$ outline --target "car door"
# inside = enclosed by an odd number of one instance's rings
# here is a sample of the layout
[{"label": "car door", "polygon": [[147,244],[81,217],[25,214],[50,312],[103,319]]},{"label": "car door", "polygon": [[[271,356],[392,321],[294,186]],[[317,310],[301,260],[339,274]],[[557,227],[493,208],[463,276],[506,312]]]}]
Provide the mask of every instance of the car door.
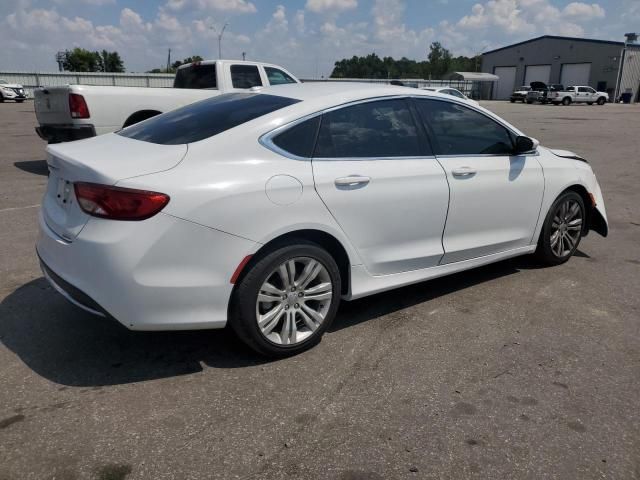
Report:
[{"label": "car door", "polygon": [[359,253],[365,267],[374,276],[414,270],[437,265],[443,255],[442,238],[449,200],[448,185],[444,171],[428,148],[422,129],[417,125],[408,100],[401,97],[369,101],[341,107],[323,114],[312,164],[316,190],[331,213]]},{"label": "car door", "polygon": [[443,239],[445,253],[441,263],[446,264],[497,253],[526,246],[531,244],[541,206],[544,187],[543,173],[535,153],[524,155],[512,155],[514,136],[508,129],[482,112],[454,102],[434,99],[415,99],[416,106],[432,139],[434,153],[446,172],[450,187],[450,204]]}]

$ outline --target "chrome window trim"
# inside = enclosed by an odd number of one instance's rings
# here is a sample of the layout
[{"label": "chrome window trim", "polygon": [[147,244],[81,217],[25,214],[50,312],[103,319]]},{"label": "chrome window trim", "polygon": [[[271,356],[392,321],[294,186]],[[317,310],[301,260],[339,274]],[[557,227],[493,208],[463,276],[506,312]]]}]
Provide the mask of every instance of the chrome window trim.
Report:
[{"label": "chrome window trim", "polygon": [[441,98],[428,95],[402,94],[374,97],[353,101],[327,108],[304,116],[277,127],[261,135],[258,140],[261,145],[275,153],[292,160],[305,161],[318,160],[327,161],[388,160],[450,158],[463,156],[468,157],[516,156],[529,155],[539,155],[538,151],[518,155],[498,154],[474,154],[438,155],[385,157],[301,157],[293,154],[277,146],[273,141],[276,136],[288,129],[320,115],[351,106],[379,101],[398,99],[423,99],[439,101],[457,104],[470,109],[497,123],[517,138],[519,134],[497,119],[490,116],[473,105],[469,105],[465,100],[448,95],[452,98]]}]

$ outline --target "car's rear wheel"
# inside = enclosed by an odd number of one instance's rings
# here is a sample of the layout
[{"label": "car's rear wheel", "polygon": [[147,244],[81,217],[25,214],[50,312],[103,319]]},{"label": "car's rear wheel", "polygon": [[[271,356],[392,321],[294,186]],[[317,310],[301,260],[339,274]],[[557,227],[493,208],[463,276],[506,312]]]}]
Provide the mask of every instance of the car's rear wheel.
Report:
[{"label": "car's rear wheel", "polygon": [[566,97],[562,100],[562,104],[566,106],[570,105],[572,103],[571,98],[567,97]]},{"label": "car's rear wheel", "polygon": [[335,317],[340,299],[341,283],[339,268],[330,254],[318,245],[304,240],[297,240],[295,244],[280,247],[264,256],[251,266],[234,291],[231,308],[231,325],[239,337],[253,349],[262,354],[273,357],[284,357],[299,353],[317,344]]},{"label": "car's rear wheel", "polygon": [[588,105],[591,106],[593,105],[593,102],[587,102]]},{"label": "car's rear wheel", "polygon": [[15,101],[18,103],[21,103],[25,100],[22,99],[20,99]]},{"label": "car's rear wheel", "polygon": [[596,103],[601,106],[605,104],[606,102],[605,98],[602,97],[598,99]]},{"label": "car's rear wheel", "polygon": [[526,102],[527,104],[531,104],[534,102],[530,100],[527,100]]},{"label": "car's rear wheel", "polygon": [[541,231],[535,256],[543,263],[549,265],[558,265],[564,263],[574,254],[578,247],[584,231],[585,217],[585,208],[583,198],[574,191],[567,191],[558,198],[550,208]]},{"label": "car's rear wheel", "polygon": [[510,101],[511,103],[515,103],[515,99],[510,99]]}]

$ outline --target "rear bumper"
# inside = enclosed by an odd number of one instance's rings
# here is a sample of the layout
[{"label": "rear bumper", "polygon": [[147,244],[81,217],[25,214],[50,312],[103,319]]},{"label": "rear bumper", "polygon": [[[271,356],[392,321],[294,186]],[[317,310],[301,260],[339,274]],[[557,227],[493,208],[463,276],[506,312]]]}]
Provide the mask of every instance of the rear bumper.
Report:
[{"label": "rear bumper", "polygon": [[51,143],[58,143],[78,140],[96,136],[95,126],[91,125],[46,125],[37,127],[35,129],[39,137]]},{"label": "rear bumper", "polygon": [[114,318],[126,327],[133,330],[181,330],[222,328],[226,325],[229,302],[233,287],[229,280],[241,260],[256,249],[256,243],[161,213],[147,220],[139,222],[121,222],[91,218],[72,242],[65,241],[49,228],[40,211],[39,220],[39,234],[36,247],[45,275],[54,288],[75,305],[96,315]]}]

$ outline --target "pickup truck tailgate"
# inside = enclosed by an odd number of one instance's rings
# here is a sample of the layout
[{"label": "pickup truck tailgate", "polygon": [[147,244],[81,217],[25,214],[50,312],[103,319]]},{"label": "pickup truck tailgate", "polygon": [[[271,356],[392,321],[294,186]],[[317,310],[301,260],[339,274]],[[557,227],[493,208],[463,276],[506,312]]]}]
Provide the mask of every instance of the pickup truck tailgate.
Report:
[{"label": "pickup truck tailgate", "polygon": [[70,92],[69,86],[62,86],[58,87],[49,87],[36,89],[34,92],[34,106],[37,119],[40,125],[54,125],[67,124],[71,123],[71,120],[68,97]]}]

